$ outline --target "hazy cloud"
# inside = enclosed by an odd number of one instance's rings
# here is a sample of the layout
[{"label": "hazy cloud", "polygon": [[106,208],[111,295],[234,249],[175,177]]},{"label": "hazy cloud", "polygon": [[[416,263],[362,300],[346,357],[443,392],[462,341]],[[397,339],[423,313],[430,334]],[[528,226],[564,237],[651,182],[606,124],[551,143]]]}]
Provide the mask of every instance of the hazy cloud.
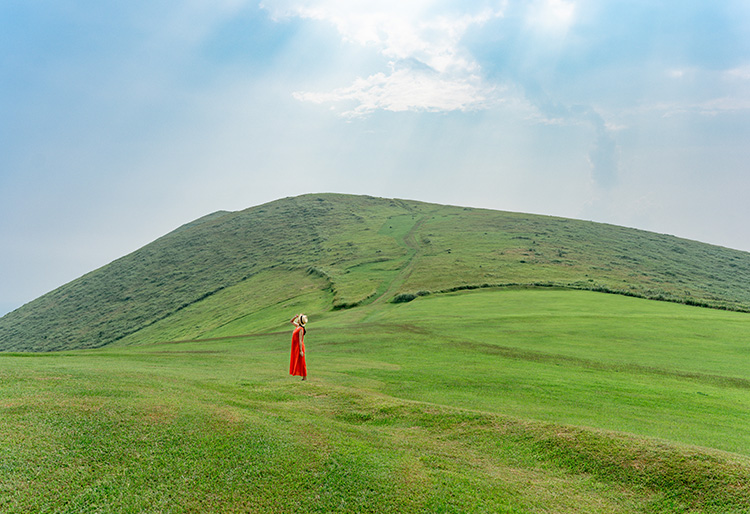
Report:
[{"label": "hazy cloud", "polygon": [[553,37],[564,35],[575,21],[576,3],[572,1],[560,0],[538,0],[531,3],[528,7],[526,18],[527,25],[533,30],[541,34],[545,37]]},{"label": "hazy cloud", "polygon": [[594,132],[594,139],[587,156],[587,160],[591,168],[591,178],[597,187],[607,189],[616,185],[619,171],[619,148],[613,134],[622,127],[618,123],[609,122],[593,107],[586,105],[568,105],[554,99],[536,81],[530,80],[524,85],[524,92],[530,104],[534,106],[530,120],[543,124],[566,126],[578,126],[591,127]]},{"label": "hazy cloud", "polygon": [[398,2],[390,1],[368,2],[353,2],[329,0],[320,2],[298,1],[265,2],[261,5],[277,17],[298,17],[331,23],[345,41],[372,48],[389,60],[388,69],[355,80],[351,85],[328,92],[296,92],[295,99],[320,103],[354,103],[354,107],[343,112],[345,116],[355,117],[365,115],[379,109],[394,111],[446,111],[475,109],[486,103],[493,90],[482,79],[479,66],[470,53],[461,46],[460,42],[467,30],[502,14],[502,8],[485,8],[475,13],[457,15],[453,12],[435,9],[433,1]]},{"label": "hazy cloud", "polygon": [[611,188],[616,184],[618,175],[618,146],[612,134],[603,119],[597,114],[592,112],[589,117],[596,130],[596,135],[593,146],[588,156],[588,159],[591,166],[592,177],[596,185],[602,188]]},{"label": "hazy cloud", "polygon": [[431,70],[417,70],[409,68],[396,69],[394,65],[390,72],[374,74],[366,78],[357,79],[351,86],[340,88],[328,93],[298,92],[293,95],[299,100],[321,103],[353,102],[355,107],[342,113],[346,117],[359,117],[380,109],[397,112],[402,111],[440,111],[467,110],[481,106],[487,100],[490,89],[484,86],[478,76],[469,76],[462,79],[451,79]]},{"label": "hazy cloud", "polygon": [[750,64],[746,63],[744,64],[730,69],[725,72],[725,76],[730,79],[737,79],[741,80],[746,81],[750,80]]}]

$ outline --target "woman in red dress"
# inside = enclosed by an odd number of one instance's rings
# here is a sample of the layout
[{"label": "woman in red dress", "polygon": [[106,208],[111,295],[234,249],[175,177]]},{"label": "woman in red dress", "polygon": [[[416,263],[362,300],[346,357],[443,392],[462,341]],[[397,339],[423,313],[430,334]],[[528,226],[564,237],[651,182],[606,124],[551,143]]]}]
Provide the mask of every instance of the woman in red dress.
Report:
[{"label": "woman in red dress", "polygon": [[293,333],[292,338],[290,365],[290,375],[295,376],[301,376],[302,380],[306,380],[307,373],[305,355],[304,336],[306,331],[305,326],[308,320],[307,316],[303,314],[298,314],[291,321],[296,327]]}]

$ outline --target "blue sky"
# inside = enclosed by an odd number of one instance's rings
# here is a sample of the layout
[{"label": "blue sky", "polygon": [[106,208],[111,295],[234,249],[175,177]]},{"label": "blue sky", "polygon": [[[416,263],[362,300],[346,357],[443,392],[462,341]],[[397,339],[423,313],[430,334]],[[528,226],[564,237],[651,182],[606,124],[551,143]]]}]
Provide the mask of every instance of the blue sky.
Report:
[{"label": "blue sky", "polygon": [[0,315],[144,245],[180,225],[215,210],[238,210],[279,198],[310,192],[343,192],[572,217],[635,227],[750,251],[750,166],[750,4],[745,0],[698,1],[584,0],[371,1],[335,0],[203,0],[179,1],[3,0],[0,11]]}]

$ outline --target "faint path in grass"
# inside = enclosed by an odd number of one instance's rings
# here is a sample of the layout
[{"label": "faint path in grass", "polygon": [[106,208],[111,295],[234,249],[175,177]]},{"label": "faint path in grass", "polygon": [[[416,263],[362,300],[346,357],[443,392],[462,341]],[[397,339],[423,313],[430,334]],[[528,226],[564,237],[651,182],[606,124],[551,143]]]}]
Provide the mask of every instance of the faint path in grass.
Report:
[{"label": "faint path in grass", "polygon": [[405,263],[389,282],[385,282],[374,298],[370,303],[377,304],[381,304],[386,302],[395,295],[403,283],[407,280],[411,273],[415,262],[415,258],[418,254],[420,249],[417,241],[415,235],[427,219],[429,215],[424,215],[417,219],[407,233],[397,242],[407,250],[407,254],[405,259]]},{"label": "faint path in grass", "polygon": [[722,387],[730,387],[740,389],[750,389],[750,380],[740,377],[674,369],[643,365],[635,363],[613,364],[585,358],[503,346],[492,344],[457,340],[450,343],[455,347],[468,352],[479,352],[492,355],[497,355],[512,359],[517,359],[534,362],[545,362],[563,365],[571,365],[582,368],[616,373],[621,372],[649,375],[653,375],[716,385]]}]

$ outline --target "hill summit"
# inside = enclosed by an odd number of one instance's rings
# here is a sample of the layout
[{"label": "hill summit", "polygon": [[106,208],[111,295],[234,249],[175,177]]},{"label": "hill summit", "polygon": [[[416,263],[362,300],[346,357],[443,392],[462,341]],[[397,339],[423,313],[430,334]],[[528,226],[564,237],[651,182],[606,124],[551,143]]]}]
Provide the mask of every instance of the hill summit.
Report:
[{"label": "hill summit", "polygon": [[[135,343],[153,327],[172,327],[167,333],[176,338],[200,338],[202,334],[258,312],[293,308],[312,294],[318,311],[352,308],[372,302],[409,301],[418,296],[479,287],[524,286],[587,289],[731,310],[750,310],[750,253],[613,225],[553,217],[423,203],[414,201],[334,194],[311,194],[279,200],[237,212],[216,212],[185,225],[138,250],[61,287],[0,318],[0,351],[48,351],[99,347],[116,343]],[[258,321],[254,329],[271,330],[275,325]]]}]

